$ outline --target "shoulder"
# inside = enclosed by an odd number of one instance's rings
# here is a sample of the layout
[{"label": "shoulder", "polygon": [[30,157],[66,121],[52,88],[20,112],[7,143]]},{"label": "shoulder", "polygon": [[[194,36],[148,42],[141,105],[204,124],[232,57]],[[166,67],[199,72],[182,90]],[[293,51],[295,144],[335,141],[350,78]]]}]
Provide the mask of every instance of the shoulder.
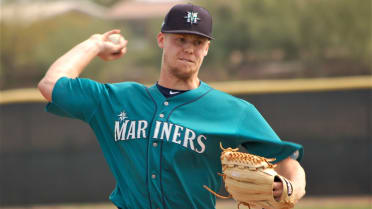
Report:
[{"label": "shoulder", "polygon": [[254,106],[249,102],[247,101],[232,95],[222,91],[215,89],[211,87],[212,90],[208,96],[210,100],[211,99],[212,99],[216,101],[216,105],[226,105],[232,107],[249,108]]},{"label": "shoulder", "polygon": [[108,95],[113,97],[122,98],[124,95],[126,98],[143,97],[147,97],[148,93],[147,91],[147,87],[145,85],[135,82],[122,82],[118,83],[108,83],[104,84],[106,90]]},{"label": "shoulder", "polygon": [[127,91],[141,90],[145,90],[146,88],[144,85],[136,82],[127,82],[109,83],[105,83],[97,81],[87,78],[70,78],[64,77],[59,80],[59,83],[64,86],[70,86],[74,87],[74,89],[78,88],[85,89],[90,89],[95,90],[101,92],[107,92],[111,93]]},{"label": "shoulder", "polygon": [[104,86],[109,90],[113,92],[131,91],[146,91],[146,88],[148,88],[144,85],[136,82],[120,82],[118,83],[105,83]]}]

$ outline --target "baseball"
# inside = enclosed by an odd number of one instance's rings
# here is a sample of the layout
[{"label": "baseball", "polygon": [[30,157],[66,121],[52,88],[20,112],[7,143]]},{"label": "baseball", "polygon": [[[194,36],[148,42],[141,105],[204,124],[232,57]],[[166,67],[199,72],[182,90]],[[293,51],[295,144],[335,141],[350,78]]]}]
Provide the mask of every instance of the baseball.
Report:
[{"label": "baseball", "polygon": [[119,44],[120,43],[121,35],[119,34],[113,34],[108,37],[108,38],[111,42],[115,44]]}]

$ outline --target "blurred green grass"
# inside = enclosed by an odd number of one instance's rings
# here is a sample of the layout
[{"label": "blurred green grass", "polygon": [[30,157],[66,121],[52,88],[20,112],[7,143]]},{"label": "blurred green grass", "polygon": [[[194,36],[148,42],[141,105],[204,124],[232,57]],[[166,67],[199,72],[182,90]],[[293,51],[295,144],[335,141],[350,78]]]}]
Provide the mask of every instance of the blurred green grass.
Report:
[{"label": "blurred green grass", "polygon": [[298,209],[371,209],[371,205],[362,205],[360,206],[331,206],[321,207],[317,206],[313,207],[315,206],[298,207],[295,208]]},{"label": "blurred green grass", "polygon": [[[305,198],[299,201],[296,205],[295,209],[372,209],[372,196],[365,196],[363,197],[327,197],[309,198]],[[237,209],[237,202],[230,200],[218,200],[217,202],[216,209]],[[248,209],[248,207],[241,205],[239,209]]]},{"label": "blurred green grass", "polygon": [[[364,196],[360,197],[329,197],[309,198],[305,198],[296,205],[295,209],[372,209],[372,196]],[[112,203],[108,202],[102,203],[96,203],[64,204],[41,205],[23,206],[1,207],[1,209],[60,209],[117,209]],[[237,209],[237,203],[232,200],[217,200],[216,209]],[[247,207],[241,204],[240,209],[247,209]]]}]

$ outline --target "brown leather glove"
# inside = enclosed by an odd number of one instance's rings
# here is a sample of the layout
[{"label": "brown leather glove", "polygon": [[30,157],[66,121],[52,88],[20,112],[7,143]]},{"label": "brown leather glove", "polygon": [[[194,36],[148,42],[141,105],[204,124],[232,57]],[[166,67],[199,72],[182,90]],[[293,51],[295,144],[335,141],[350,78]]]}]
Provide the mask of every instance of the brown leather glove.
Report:
[{"label": "brown leather glove", "polygon": [[[270,163],[276,159],[270,159],[246,153],[238,152],[238,149],[229,148],[225,149],[221,146],[222,151],[221,156],[221,161],[223,174],[221,174],[225,183],[225,189],[231,195],[228,197],[224,197],[217,194],[204,185],[204,188],[221,198],[228,198],[232,197],[234,199],[238,202],[238,209],[241,204],[248,206],[249,208],[268,209],[290,209],[294,207],[294,201],[293,188],[291,182],[282,176],[278,175],[274,168],[276,166]],[[283,184],[283,192],[279,200],[275,200],[273,194],[273,185],[274,181],[281,181]]]}]

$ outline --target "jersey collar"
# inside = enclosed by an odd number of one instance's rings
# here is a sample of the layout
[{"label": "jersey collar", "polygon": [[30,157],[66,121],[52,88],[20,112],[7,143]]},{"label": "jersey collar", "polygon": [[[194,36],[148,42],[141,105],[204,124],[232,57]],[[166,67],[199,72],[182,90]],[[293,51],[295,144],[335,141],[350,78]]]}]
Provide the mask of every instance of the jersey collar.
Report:
[{"label": "jersey collar", "polygon": [[168,98],[165,97],[158,89],[155,84],[152,86],[148,88],[151,95],[157,103],[161,103],[165,101],[171,101],[179,103],[183,103],[192,102],[193,100],[197,100],[200,97],[207,93],[212,89],[209,85],[202,81],[201,80],[200,86],[197,88],[188,91],[178,95]]}]

